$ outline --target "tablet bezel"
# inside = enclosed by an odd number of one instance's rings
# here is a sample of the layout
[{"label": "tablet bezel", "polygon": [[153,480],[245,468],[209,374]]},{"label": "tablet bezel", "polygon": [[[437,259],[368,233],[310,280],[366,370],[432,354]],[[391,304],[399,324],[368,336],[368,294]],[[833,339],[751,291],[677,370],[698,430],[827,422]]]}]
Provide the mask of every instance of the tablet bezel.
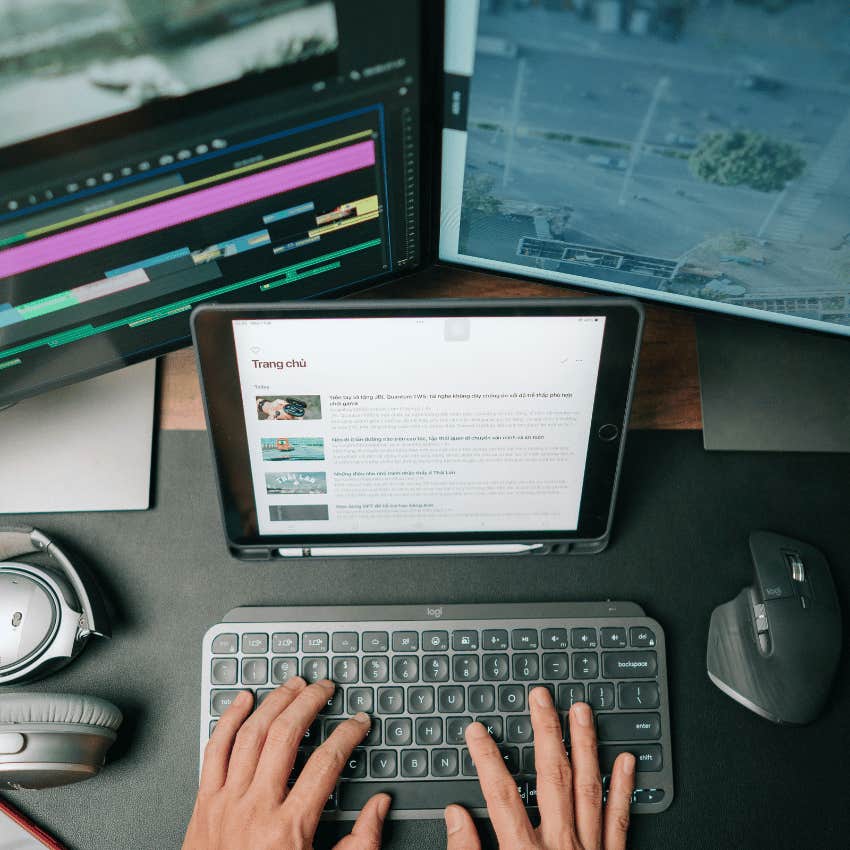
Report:
[{"label": "tablet bezel", "polygon": [[[191,324],[208,430],[213,450],[225,534],[232,553],[242,558],[270,558],[282,547],[376,546],[510,543],[543,544],[546,551],[600,551],[608,544],[642,335],[644,312],[640,303],[631,299],[597,298],[548,298],[544,299],[455,299],[372,301],[315,301],[276,305],[205,305],[192,312]],[[236,320],[272,319],[375,318],[482,316],[581,316],[585,315],[604,316],[606,320],[593,409],[578,525],[575,530],[550,531],[523,529],[513,531],[263,535],[258,532],[257,513],[232,324]],[[603,425],[614,425],[618,432],[613,440],[600,437],[599,432]]]}]

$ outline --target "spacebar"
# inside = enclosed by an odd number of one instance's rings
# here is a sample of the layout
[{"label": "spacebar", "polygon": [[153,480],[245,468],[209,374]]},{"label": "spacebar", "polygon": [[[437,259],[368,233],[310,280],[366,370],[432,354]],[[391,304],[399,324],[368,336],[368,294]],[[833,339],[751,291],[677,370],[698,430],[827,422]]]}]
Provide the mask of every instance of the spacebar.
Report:
[{"label": "spacebar", "polygon": [[468,808],[485,808],[486,804],[478,781],[436,779],[432,781],[362,782],[342,782],[339,787],[339,810],[360,810],[370,797],[379,792],[388,793],[392,798],[392,809],[399,810],[424,809],[442,809],[453,802]]}]

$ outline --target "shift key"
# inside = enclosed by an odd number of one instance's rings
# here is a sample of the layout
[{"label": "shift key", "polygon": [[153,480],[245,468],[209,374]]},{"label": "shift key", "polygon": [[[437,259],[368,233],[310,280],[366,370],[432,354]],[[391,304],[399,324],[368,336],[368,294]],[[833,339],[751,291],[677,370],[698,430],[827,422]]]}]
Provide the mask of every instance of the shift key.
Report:
[{"label": "shift key", "polygon": [[654,677],[657,673],[657,657],[655,651],[625,651],[621,652],[603,652],[602,673],[604,678],[614,679]]}]

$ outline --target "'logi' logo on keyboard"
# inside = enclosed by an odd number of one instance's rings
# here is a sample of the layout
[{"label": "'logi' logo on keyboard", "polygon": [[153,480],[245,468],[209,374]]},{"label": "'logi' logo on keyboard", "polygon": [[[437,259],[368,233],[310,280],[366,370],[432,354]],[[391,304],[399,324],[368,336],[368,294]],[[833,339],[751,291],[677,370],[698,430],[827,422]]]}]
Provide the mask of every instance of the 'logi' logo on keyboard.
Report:
[{"label": "'logi' logo on keyboard", "polygon": [[442,617],[443,611],[443,607],[436,608],[432,608],[428,607],[430,608],[426,608],[426,612],[427,616],[439,619]]}]

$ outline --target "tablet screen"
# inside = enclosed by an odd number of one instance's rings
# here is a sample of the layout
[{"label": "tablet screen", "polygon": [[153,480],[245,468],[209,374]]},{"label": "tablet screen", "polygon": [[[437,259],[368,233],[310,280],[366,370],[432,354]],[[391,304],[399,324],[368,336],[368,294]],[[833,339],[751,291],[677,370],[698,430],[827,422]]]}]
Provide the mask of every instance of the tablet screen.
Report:
[{"label": "tablet screen", "polygon": [[236,319],[232,326],[259,535],[342,535],[445,532],[568,531],[578,527],[606,318],[600,315],[446,316]]}]

